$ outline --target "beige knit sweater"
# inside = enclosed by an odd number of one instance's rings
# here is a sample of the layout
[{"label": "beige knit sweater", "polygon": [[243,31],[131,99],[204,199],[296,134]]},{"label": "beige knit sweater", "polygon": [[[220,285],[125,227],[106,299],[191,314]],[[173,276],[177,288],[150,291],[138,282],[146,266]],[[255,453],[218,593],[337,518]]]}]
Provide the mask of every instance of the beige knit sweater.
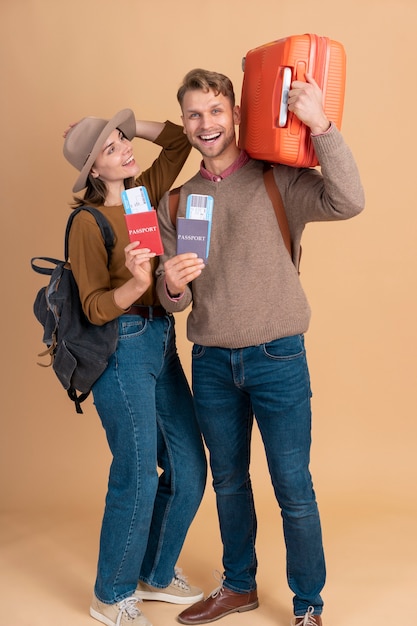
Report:
[{"label": "beige knit sweater", "polygon": [[[207,264],[202,273],[176,302],[169,297],[165,287],[163,262],[176,254],[176,230],[170,221],[166,194],[162,200],[158,212],[165,250],[157,270],[157,293],[163,306],[172,313],[183,310],[193,303],[187,322],[188,340],[202,345],[237,348],[261,344],[282,337],[307,332],[310,318],[310,309],[296,269],[284,245],[273,208],[266,192],[263,179],[263,163],[251,159],[245,166],[219,182],[213,182],[204,178],[199,173],[182,186],[178,216],[184,216],[187,195],[193,193],[213,195],[214,203],[210,249]],[[364,194],[356,165],[350,151],[336,127],[332,126],[329,132],[314,138],[315,149],[321,166],[321,173],[316,169],[301,169],[280,165],[273,168],[286,211],[294,247],[294,261],[298,254],[302,233],[307,222],[349,219],[359,213],[364,207]]]}]

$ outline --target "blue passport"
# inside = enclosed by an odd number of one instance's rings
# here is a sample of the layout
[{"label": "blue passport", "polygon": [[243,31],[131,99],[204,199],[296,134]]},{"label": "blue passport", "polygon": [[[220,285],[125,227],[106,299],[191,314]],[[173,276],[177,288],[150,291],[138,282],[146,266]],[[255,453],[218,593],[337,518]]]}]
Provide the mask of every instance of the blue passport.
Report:
[{"label": "blue passport", "polygon": [[208,244],[209,224],[208,220],[184,218],[177,218],[177,254],[181,254],[187,252],[193,252],[195,253],[206,262],[208,255]]}]

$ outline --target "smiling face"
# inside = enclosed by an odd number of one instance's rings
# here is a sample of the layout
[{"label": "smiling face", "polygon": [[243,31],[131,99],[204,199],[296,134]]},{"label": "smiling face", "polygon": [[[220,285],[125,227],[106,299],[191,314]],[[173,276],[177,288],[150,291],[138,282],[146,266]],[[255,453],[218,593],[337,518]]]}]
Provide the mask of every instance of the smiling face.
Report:
[{"label": "smiling face", "polygon": [[235,125],[240,123],[240,112],[238,106],[233,106],[229,98],[220,93],[216,94],[211,88],[207,91],[199,89],[192,89],[185,92],[182,103],[182,119],[185,132],[192,146],[198,150],[204,158],[205,166],[214,173],[219,173],[228,167],[240,154],[236,144]]},{"label": "smiling face", "polygon": [[104,143],[100,151],[90,172],[93,177],[101,179],[106,185],[109,190],[116,187],[122,190],[124,186],[123,182],[126,178],[138,176],[140,170],[134,158],[132,144],[123,134],[119,129],[115,129],[110,135]]}]

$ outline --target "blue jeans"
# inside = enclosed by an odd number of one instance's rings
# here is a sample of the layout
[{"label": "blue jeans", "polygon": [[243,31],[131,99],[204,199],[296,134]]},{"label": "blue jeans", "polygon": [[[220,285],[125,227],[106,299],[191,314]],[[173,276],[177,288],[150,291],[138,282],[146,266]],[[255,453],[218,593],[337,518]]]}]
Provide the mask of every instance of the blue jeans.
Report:
[{"label": "blue jeans", "polygon": [[206,460],[201,436],[195,416],[192,396],[177,354],[175,341],[174,318],[170,315],[149,320],[137,315],[124,315],[119,318],[119,342],[106,370],[93,387],[94,401],[102,422],[113,458],[111,465],[101,535],[95,592],[100,601],[112,604],[133,594],[139,579],[158,587],[167,587],[174,575],[174,568],[188,530],[198,508],[204,491],[206,478]]},{"label": "blue jeans", "polygon": [[223,547],[223,563],[226,587],[237,592],[247,592],[256,589],[257,557],[255,547],[257,522],[249,470],[252,426],[255,415],[262,437],[273,487],[281,512],[287,555],[287,581],[294,594],[294,615],[303,615],[311,604],[317,613],[321,613],[323,604],[320,594],[325,582],[325,569],[320,520],[309,468],[311,439],[311,395],[309,374],[302,335],[277,339],[267,344],[239,349],[193,346],[193,389],[198,421],[209,451]]}]

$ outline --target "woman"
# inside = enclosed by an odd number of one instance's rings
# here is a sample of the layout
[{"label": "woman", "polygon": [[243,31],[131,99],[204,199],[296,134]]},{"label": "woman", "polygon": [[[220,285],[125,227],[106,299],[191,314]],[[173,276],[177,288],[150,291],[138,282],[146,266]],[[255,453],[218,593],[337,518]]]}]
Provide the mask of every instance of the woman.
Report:
[{"label": "woman", "polygon": [[[151,626],[136,604],[142,599],[153,599],[189,605],[203,597],[201,590],[189,586],[175,566],[188,529],[202,498],[206,476],[206,461],[202,441],[194,414],[192,397],[176,351],[174,318],[160,306],[154,287],[155,255],[148,249],[140,249],[137,242],[129,243],[121,197],[123,189],[139,185],[145,186],[154,208],[174,182],[190,151],[190,147],[181,127],[170,123],[136,121],[132,110],[124,109],[111,119],[85,118],[65,132],[64,156],[80,172],[72,191],[78,192],[86,188],[82,198],[76,197],[73,206],[92,205],[100,209],[109,221],[115,233],[115,243],[109,263],[101,234],[94,218],[87,211],[81,211],[74,219],[69,240],[69,254],[84,310],[91,322],[100,325],[118,317],[119,323],[118,346],[105,371],[93,387],[94,402],[102,422],[113,457],[101,533],[97,575],[90,615],[108,625]],[[133,153],[131,140],[134,136],[152,141],[163,148],[151,167],[140,174]]]}]

